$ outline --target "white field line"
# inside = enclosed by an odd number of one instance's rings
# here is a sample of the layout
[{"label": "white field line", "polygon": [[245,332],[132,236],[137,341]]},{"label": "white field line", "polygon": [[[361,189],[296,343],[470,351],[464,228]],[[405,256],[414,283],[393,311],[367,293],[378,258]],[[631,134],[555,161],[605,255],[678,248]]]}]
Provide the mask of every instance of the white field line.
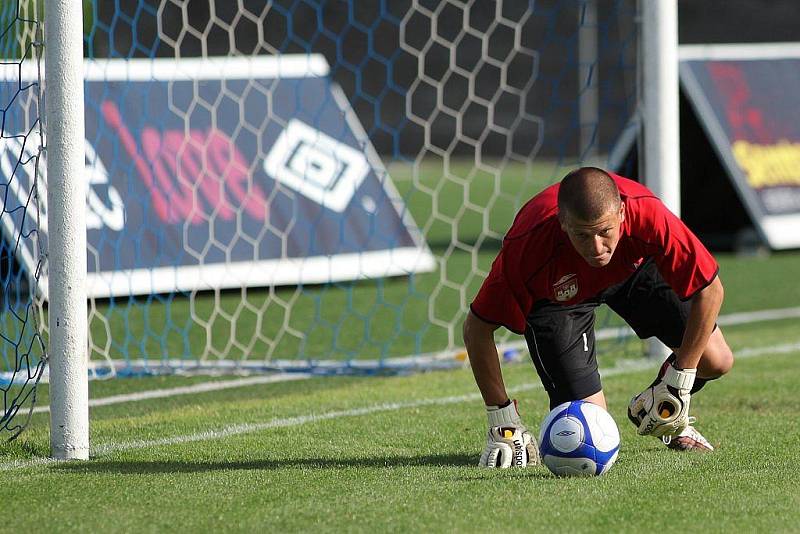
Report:
[{"label": "white field line", "polygon": [[[89,407],[93,407],[145,400],[200,393],[286,381],[302,380],[311,377],[309,373],[298,373],[294,374],[285,374],[249,377],[229,380],[204,382],[192,385],[165,389],[150,390],[128,394],[123,394],[93,399],[89,400]],[[41,406],[33,408],[33,413],[46,413],[50,411],[50,406]]]},{"label": "white field line", "polygon": [[772,309],[749,312],[733,313],[720,316],[717,321],[721,326],[735,325],[753,322],[777,320],[795,318],[800,318],[800,307],[794,307],[792,308]]},{"label": "white field line", "polygon": [[[192,434],[168,437],[152,440],[137,440],[120,443],[111,442],[91,447],[91,457],[96,458],[117,452],[220,439],[272,429],[299,426],[312,423],[348,417],[354,417],[428,406],[439,406],[481,400],[478,393],[457,396],[437,397],[405,402],[387,403],[346,410],[332,411],[319,414],[309,414],[286,418],[279,418],[260,423],[230,425],[221,429],[212,429]],[[800,341],[792,343],[763,347],[745,348],[736,351],[737,358],[747,358],[771,354],[780,354],[800,351]],[[601,372],[603,377],[626,374],[657,367],[658,362],[641,359],[623,361],[615,367]],[[17,460],[0,465],[0,471],[4,471],[39,466],[59,462],[51,458],[39,458],[30,460]],[[509,393],[517,393],[541,387],[541,383],[524,383],[507,389]]]},{"label": "white field line", "polygon": [[[150,390],[139,392],[99,398],[89,400],[89,407],[104,406],[127,402],[132,402],[215,391],[277,382],[307,379],[313,375],[306,373],[283,374],[251,377],[233,380],[213,381],[186,386],[164,389]],[[725,326],[761,321],[766,321],[791,318],[800,318],[800,307],[788,308],[729,314],[718,317],[718,324]],[[612,339],[634,335],[633,331],[628,326],[604,328],[597,331],[596,336],[597,340]],[[500,349],[511,348],[521,348],[525,346],[524,339],[500,345]],[[33,413],[49,413],[49,406],[41,406],[33,408]]]},{"label": "white field line", "polygon": [[[730,326],[756,322],[800,318],[800,307],[793,307],[789,308],[772,309],[748,312],[743,312],[727,314],[719,316],[717,322],[721,326]],[[595,333],[598,340],[616,339],[620,337],[628,337],[636,335],[631,328],[627,326],[620,327],[612,327],[600,329]]]}]

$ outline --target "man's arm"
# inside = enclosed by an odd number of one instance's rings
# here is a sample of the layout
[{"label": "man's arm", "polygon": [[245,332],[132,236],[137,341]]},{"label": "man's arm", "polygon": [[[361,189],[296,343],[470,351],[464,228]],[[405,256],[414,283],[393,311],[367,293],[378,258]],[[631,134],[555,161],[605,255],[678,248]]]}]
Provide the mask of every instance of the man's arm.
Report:
[{"label": "man's arm", "polygon": [[522,422],[515,402],[510,401],[504,386],[498,355],[494,339],[494,332],[498,327],[479,318],[469,311],[463,329],[463,337],[473,373],[486,405],[489,427],[486,446],[479,460],[479,466],[492,468],[522,467],[540,464],[538,448],[535,440]]},{"label": "man's arm", "polygon": [[696,369],[715,326],[724,296],[724,289],[718,275],[712,283],[694,295],[691,300],[691,308],[681,346],[676,352],[677,356],[675,367],[681,369]]},{"label": "man's arm", "polygon": [[473,374],[486,406],[499,406],[507,403],[509,399],[504,386],[497,350],[494,339],[494,333],[498,326],[484,321],[469,311],[463,326],[463,338]]}]

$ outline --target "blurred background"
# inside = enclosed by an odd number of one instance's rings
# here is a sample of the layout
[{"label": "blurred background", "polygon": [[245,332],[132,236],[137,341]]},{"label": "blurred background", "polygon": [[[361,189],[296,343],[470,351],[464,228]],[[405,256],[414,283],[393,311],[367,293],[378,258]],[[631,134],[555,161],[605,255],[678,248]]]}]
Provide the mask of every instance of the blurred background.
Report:
[{"label": "blurred background", "polygon": [[[480,61],[482,42],[478,37],[463,34],[460,2],[423,1],[416,3],[438,13],[435,29],[443,42],[430,44],[432,18],[419,12],[408,17],[404,35],[409,48],[401,49],[401,24],[409,11],[410,1],[323,1],[319,2],[271,1],[268,11],[261,0],[235,2],[131,0],[87,3],[87,57],[103,58],[224,56],[232,54],[321,53],[332,67],[332,78],[342,86],[380,154],[394,154],[398,141],[400,154],[416,155],[424,142],[418,128],[399,132],[399,139],[393,139],[393,127],[402,122],[405,103],[401,96],[418,78],[417,58],[412,51],[425,49],[423,69],[433,80],[441,80],[449,68],[450,53],[456,53],[456,62],[468,70]],[[479,32],[489,33],[486,53],[503,61],[516,46],[536,50],[536,61],[512,60],[506,65],[508,85],[527,89],[525,109],[548,120],[548,135],[541,148],[545,155],[576,155],[580,138],[574,127],[577,96],[581,87],[577,39],[587,2],[580,0],[549,0],[533,2],[520,1],[501,4],[511,20],[519,21],[525,12],[531,13],[517,29],[497,27],[495,17],[496,2],[467,2],[471,25]],[[800,14],[793,0],[709,0],[701,2],[678,0],[679,44],[788,42],[800,40]],[[607,154],[636,103],[630,101],[630,89],[636,81],[636,1],[597,0],[597,60],[599,100],[605,104],[598,109],[602,116],[598,152]],[[477,95],[493,95],[497,90],[498,71],[490,66],[470,72]],[[463,111],[463,130],[476,137],[487,128],[486,113],[468,108]],[[512,124],[519,113],[519,104],[501,96],[494,107],[494,119],[503,124]],[[464,101],[466,90],[464,82],[450,79],[443,92],[445,106]],[[452,136],[451,125],[444,120],[430,124],[432,140],[438,145],[448,145]],[[436,90],[428,88],[414,91],[412,108],[428,109],[436,106]],[[520,128],[518,135],[521,151],[536,146],[535,128]],[[498,157],[506,152],[506,144],[489,136],[482,148]],[[383,93],[387,84],[398,92]]]}]

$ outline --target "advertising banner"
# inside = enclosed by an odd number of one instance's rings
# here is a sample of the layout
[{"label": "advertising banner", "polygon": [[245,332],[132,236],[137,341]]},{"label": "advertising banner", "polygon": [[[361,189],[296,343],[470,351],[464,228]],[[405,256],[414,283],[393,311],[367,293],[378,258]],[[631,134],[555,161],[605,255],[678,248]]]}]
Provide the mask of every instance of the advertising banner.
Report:
[{"label": "advertising banner", "polygon": [[685,92],[696,112],[701,123],[731,178],[744,205],[765,242],[773,249],[800,248],[800,44],[745,44],[735,45],[680,46],[680,79]]},{"label": "advertising banner", "polygon": [[[85,63],[87,219],[89,295],[99,297],[252,286],[321,283],[431,271],[436,263],[340,88],[330,79],[325,58],[315,55],[166,60],[111,60]],[[23,191],[32,180],[32,166],[19,164],[30,160],[38,148],[24,136],[4,135],[0,141],[0,172],[10,191]],[[7,239],[25,230],[21,217],[7,217],[2,228]],[[44,220],[47,178],[40,162],[40,213]],[[7,213],[26,204],[22,194],[7,201]],[[19,82],[5,71],[3,93]],[[19,253],[24,264],[32,253]],[[30,205],[21,212],[33,213]],[[46,224],[40,233],[46,239]]]}]

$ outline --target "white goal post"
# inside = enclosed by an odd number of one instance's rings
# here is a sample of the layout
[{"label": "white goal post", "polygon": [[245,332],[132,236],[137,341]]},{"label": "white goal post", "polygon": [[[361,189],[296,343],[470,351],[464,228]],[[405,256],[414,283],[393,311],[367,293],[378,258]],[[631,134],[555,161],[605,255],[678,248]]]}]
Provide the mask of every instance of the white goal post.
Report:
[{"label": "white goal post", "polygon": [[648,186],[674,214],[680,215],[680,170],[679,123],[678,39],[677,0],[642,0],[642,71],[644,131],[644,176]]},{"label": "white goal post", "polygon": [[[664,203],[674,213],[680,217],[680,176],[678,38],[677,0],[641,0],[642,21],[641,34],[641,56],[643,108],[642,112],[644,141],[642,154],[644,162],[643,173],[646,184]],[[649,343],[649,357],[662,360],[672,351],[655,337]]]},{"label": "white goal post", "polygon": [[48,219],[49,325],[50,330],[49,363],[51,456],[59,460],[88,459],[89,455],[86,276],[87,272],[85,212],[84,147],[83,31],[82,3],[74,0],[45,0],[45,99],[47,174],[49,182],[47,190]]}]

